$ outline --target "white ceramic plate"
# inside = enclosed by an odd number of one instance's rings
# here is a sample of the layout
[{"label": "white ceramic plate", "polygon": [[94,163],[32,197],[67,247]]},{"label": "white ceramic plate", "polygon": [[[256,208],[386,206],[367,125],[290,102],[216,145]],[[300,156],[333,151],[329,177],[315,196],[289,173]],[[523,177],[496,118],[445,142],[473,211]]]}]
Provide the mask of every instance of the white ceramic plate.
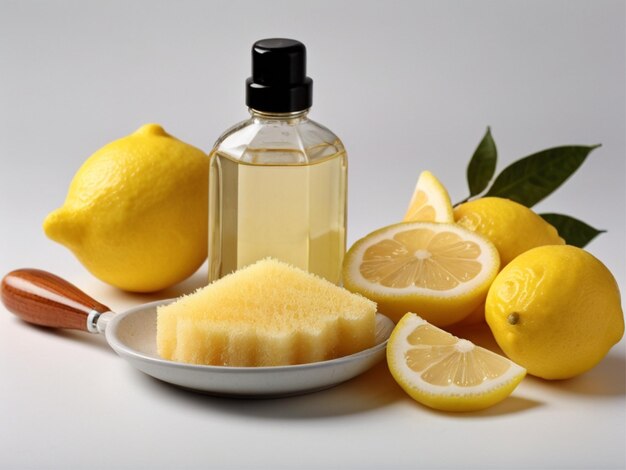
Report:
[{"label": "white ceramic plate", "polygon": [[366,371],[383,359],[387,341],[394,326],[393,322],[381,313],[376,315],[376,346],[348,356],[326,361],[299,365],[267,367],[234,367],[194,365],[164,360],[156,353],[156,307],[172,300],[149,303],[113,316],[106,325],[106,337],[109,344],[119,355],[141,371],[160,380],[185,388],[210,394],[249,397],[275,397],[302,394],[328,388],[350,379]]}]

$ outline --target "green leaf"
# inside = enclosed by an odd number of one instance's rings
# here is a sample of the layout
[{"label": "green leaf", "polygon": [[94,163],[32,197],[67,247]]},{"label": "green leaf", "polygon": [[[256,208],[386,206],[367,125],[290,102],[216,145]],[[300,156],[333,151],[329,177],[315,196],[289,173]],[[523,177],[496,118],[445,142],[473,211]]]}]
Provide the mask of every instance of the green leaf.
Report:
[{"label": "green leaf", "polygon": [[470,197],[477,195],[484,191],[493,177],[495,171],[497,160],[497,151],[496,146],[491,134],[490,128],[488,126],[486,133],[476,149],[467,167],[467,179],[470,192]]},{"label": "green leaf", "polygon": [[567,244],[582,248],[594,239],[598,235],[607,231],[599,230],[573,217],[561,214],[551,213],[539,214],[541,217],[556,228],[560,236],[565,239]]},{"label": "green leaf", "polygon": [[581,165],[589,153],[600,145],[593,146],[564,146],[547,149],[523,158],[511,164],[500,173],[485,196],[493,196],[511,199],[530,208],[549,195],[571,176]]}]

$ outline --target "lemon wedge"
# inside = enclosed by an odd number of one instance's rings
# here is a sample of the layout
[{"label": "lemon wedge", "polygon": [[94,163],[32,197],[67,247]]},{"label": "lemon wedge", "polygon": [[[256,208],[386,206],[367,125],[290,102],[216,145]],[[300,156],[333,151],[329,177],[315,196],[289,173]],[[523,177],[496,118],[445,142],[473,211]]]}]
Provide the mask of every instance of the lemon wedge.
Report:
[{"label": "lemon wedge", "polygon": [[407,313],[396,326],[392,333],[387,346],[387,358],[389,369],[397,383],[414,399],[425,406],[444,411],[473,411],[483,409],[498,403],[511,394],[526,374],[526,370],[508,359],[474,344],[467,340],[458,338],[430,324],[415,314]]},{"label": "lemon wedge", "polygon": [[448,193],[446,189],[436,177],[430,171],[423,171],[419,177],[412,197],[403,221],[420,221],[450,223],[454,223],[454,216],[451,201]]},{"label": "lemon wedge", "polygon": [[415,311],[428,321],[438,326],[446,326],[457,322],[467,316],[485,300],[488,289],[499,271],[499,255],[494,245],[484,237],[454,224],[419,222],[404,222],[379,229],[356,242],[346,254],[343,267],[343,285],[350,291],[359,293],[378,303],[379,311],[397,322],[406,312]]}]

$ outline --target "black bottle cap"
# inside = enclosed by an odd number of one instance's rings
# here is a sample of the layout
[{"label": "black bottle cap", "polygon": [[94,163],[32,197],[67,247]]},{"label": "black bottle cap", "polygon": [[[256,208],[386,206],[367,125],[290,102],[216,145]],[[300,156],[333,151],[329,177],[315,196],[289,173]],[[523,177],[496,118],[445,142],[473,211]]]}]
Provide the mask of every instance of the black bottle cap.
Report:
[{"label": "black bottle cap", "polygon": [[306,47],[300,42],[292,39],[275,38],[256,41],[252,48],[252,76],[246,80],[246,103],[248,107],[263,112],[286,113],[300,111],[310,108],[312,104],[312,79],[306,76]]}]

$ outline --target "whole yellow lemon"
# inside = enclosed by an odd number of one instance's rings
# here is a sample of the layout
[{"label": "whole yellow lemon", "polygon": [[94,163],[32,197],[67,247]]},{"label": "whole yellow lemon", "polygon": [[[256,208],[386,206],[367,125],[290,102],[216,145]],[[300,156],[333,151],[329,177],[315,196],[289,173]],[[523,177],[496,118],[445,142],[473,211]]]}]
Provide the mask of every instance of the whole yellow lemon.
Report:
[{"label": "whole yellow lemon", "polygon": [[518,203],[507,199],[495,197],[485,197],[461,204],[454,209],[455,220],[459,225],[483,235],[493,242],[499,252],[501,261],[501,267],[505,266],[516,257],[529,249],[545,245],[561,245],[565,243],[554,227],[530,209]]},{"label": "whole yellow lemon", "polygon": [[45,235],[69,248],[89,271],[104,282],[128,291],[149,292],[166,288],[190,276],[206,260],[208,229],[208,156],[200,150],[169,135],[158,124],[147,124],[128,136],[110,143],[93,154],[82,166],[73,178],[64,205],[49,214],[43,224]]},{"label": "whole yellow lemon", "polygon": [[509,358],[526,368],[528,373],[547,379],[563,379],[578,375],[594,367],[622,337],[624,332],[624,321],[618,285],[609,270],[591,254],[578,247],[566,246],[543,246],[525,252],[510,263],[499,273],[489,290],[486,302],[486,320],[499,346]]}]

